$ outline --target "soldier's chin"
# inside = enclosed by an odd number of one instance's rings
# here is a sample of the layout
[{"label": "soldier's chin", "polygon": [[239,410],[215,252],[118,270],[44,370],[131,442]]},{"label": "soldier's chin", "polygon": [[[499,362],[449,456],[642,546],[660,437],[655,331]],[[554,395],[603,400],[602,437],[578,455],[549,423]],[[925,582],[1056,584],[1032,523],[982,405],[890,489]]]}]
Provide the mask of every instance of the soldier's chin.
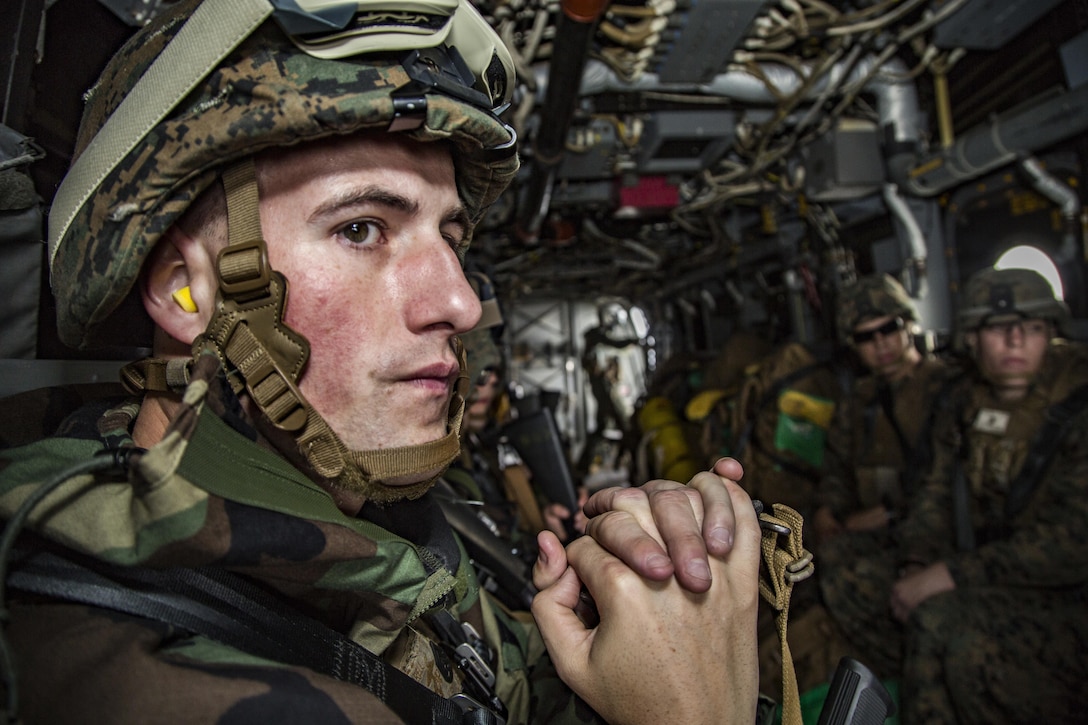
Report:
[{"label": "soldier's chin", "polygon": [[382,479],[381,484],[392,487],[408,487],[432,480],[444,472],[446,466],[438,466],[430,470],[398,476],[387,477]]},{"label": "soldier's chin", "polygon": [[1005,389],[1010,390],[1026,388],[1032,383],[1032,376],[1021,373],[999,373],[987,376],[991,384],[1000,389]]}]

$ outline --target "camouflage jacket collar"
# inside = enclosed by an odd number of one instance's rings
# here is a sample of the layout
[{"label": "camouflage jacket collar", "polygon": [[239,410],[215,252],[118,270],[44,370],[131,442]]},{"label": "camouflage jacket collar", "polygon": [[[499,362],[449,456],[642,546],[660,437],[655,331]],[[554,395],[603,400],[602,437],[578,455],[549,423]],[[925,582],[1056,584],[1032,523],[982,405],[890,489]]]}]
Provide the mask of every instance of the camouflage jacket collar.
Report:
[{"label": "camouflage jacket collar", "polygon": [[[218,367],[204,357],[197,361],[191,382],[164,438],[135,461],[127,476],[97,481],[87,474],[71,478],[33,515],[30,526],[49,538],[114,563],[151,566],[202,565],[223,566],[255,578],[318,611],[330,626],[347,632],[373,651],[383,651],[403,629],[437,604],[462,612],[474,604],[479,593],[467,558],[450,536],[455,555],[437,545],[447,525],[426,495],[410,517],[416,524],[409,540],[372,521],[349,517],[339,510],[328,493],[276,454],[258,444]],[[0,470],[0,513],[9,516],[39,483],[105,447],[132,444],[126,431],[136,409],[130,405],[112,408],[98,420],[99,438],[51,438],[3,453],[7,465]],[[388,526],[403,518],[387,512],[376,519]]]}]

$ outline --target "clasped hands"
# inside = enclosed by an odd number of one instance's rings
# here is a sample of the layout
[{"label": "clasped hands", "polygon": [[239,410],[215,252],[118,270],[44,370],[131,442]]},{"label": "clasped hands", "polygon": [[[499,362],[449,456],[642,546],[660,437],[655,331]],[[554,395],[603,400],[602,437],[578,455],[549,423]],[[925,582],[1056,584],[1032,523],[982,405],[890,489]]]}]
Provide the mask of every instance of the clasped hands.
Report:
[{"label": "clasped hands", "polygon": [[[756,641],[760,528],[750,499],[737,483],[743,472],[737,461],[722,458],[711,471],[698,474],[686,485],[658,479],[638,488],[608,488],[593,495],[586,504],[587,534],[564,548],[551,531],[539,534],[540,555],[532,573],[539,592],[531,608],[560,677],[610,723],[751,723],[754,719],[758,685]],[[583,584],[595,601],[600,620],[593,626],[586,626],[577,614]]]}]

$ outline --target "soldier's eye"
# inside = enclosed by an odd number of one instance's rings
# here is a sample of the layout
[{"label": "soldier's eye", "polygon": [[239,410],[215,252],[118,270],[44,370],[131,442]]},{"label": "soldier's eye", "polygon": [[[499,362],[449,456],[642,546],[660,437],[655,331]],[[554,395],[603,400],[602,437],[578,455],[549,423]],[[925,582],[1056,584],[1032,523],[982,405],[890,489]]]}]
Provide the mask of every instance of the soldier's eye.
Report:
[{"label": "soldier's eye", "polygon": [[357,220],[347,224],[339,230],[339,235],[353,245],[360,246],[368,246],[377,243],[381,236],[382,228],[377,222],[370,220]]}]

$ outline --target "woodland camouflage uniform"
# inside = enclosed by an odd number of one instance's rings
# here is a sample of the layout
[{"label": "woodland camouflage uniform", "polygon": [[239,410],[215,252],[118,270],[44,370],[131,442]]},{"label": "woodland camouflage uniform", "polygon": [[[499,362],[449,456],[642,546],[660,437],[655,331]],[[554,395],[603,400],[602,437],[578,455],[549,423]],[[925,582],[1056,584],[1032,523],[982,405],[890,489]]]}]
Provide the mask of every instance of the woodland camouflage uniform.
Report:
[{"label": "woodland camouflage uniform", "polygon": [[[161,442],[129,458],[125,473],[73,475],[33,510],[22,545],[129,567],[208,567],[237,572],[445,696],[460,692],[462,682],[427,621],[440,611],[473,625],[494,652],[495,691],[509,710],[508,722],[581,722],[596,716],[557,679],[529,615],[508,613],[480,590],[467,557],[430,494],[383,508],[368,502],[356,518],[339,510],[331,494],[265,446],[239,400],[239,368],[225,372],[225,355],[215,339],[197,338],[184,385],[165,380],[183,401]],[[224,166],[266,148],[389,126],[394,114],[390,91],[409,83],[405,68],[391,58],[321,59],[300,53],[269,19],[247,38],[104,176],[61,236],[52,266],[61,338],[75,347],[106,343],[147,344],[145,313],[132,289],[148,251],[202,191],[217,182]],[[21,716],[25,722],[128,723],[400,722],[369,690],[302,668],[257,657],[180,628],[125,614],[8,590],[8,633],[17,666]],[[142,402],[115,385],[35,391],[6,400],[0,430],[0,517],[8,518],[46,481],[104,452],[134,448],[129,432]],[[473,223],[510,181],[519,166],[508,130],[487,110],[434,92],[428,95],[422,126],[402,132],[419,141],[449,141],[459,194]],[[127,43],[92,90],[77,146],[78,155],[198,4],[190,0],[172,5]]]},{"label": "woodland camouflage uniform", "polygon": [[[902,377],[890,383],[873,374],[865,375],[856,380],[850,392],[840,399],[828,434],[827,451],[817,493],[819,505],[828,507],[839,522],[852,513],[883,505],[895,520],[905,514],[910,492],[904,489],[904,474],[913,475],[919,464],[927,460],[928,437],[931,433],[932,413],[950,372],[943,361],[925,356]],[[886,316],[898,316],[908,322],[916,320],[914,305],[901,285],[887,274],[864,278],[842,292],[838,315],[839,335],[846,340],[859,323]]]},{"label": "woodland camouflage uniform", "polygon": [[[816,509],[826,506],[837,521],[844,522],[850,514],[883,505],[890,515],[890,525],[875,530],[843,531],[829,541],[817,541],[817,582],[829,569],[851,565],[858,552],[893,547],[891,526],[905,514],[911,476],[928,456],[928,438],[932,421],[930,413],[949,374],[947,366],[935,357],[923,357],[901,378],[891,383],[872,373],[854,379],[849,390],[838,399],[827,432],[826,451],[813,494]],[[789,636],[800,688],[804,690],[826,683],[845,648],[833,622],[818,600],[818,588],[815,583],[798,589]],[[837,323],[841,340],[849,345],[854,328],[867,320],[897,316],[910,323],[916,319],[914,304],[900,283],[887,274],[870,275],[843,289],[838,300]],[[769,631],[761,643],[761,674],[772,682],[780,663]]]},{"label": "woodland camouflage uniform", "polygon": [[[510,710],[510,722],[582,722],[595,716],[555,677],[536,628],[525,614],[511,614],[479,591],[468,558],[452,536],[431,496],[382,510],[368,505],[359,519],[342,514],[325,491],[278,456],[257,445],[213,353],[198,361],[181,410],[164,439],[136,460],[128,474],[96,482],[90,474],[74,477],[48,498],[32,527],[39,535],[87,555],[116,564],[156,567],[211,565],[242,573],[275,592],[447,697],[461,690],[459,673],[436,643],[423,615],[442,607],[473,624],[497,650],[497,691]],[[47,602],[25,595],[11,595],[8,631],[19,660],[21,714],[26,722],[138,723],[399,722],[368,690],[298,667],[260,659],[205,637],[144,619],[70,603]],[[132,445],[127,431],[140,403],[122,397],[91,402],[63,419],[54,436],[19,445],[41,433],[26,426],[6,425],[0,475],[0,505],[7,516],[42,480],[103,451]],[[52,427],[57,422],[41,415],[42,403],[57,417],[79,391],[32,392],[7,401],[6,413],[17,415],[29,403],[41,426]]]},{"label": "woodland camouflage uniform", "polygon": [[[821,570],[820,589],[827,607],[852,644],[851,653],[883,677],[900,677],[901,712],[904,723],[979,722],[1070,722],[1083,720],[1082,689],[1087,674],[1088,628],[1083,617],[1088,580],[1088,544],[1083,536],[1088,520],[1088,411],[1082,407],[1075,413],[1025,504],[1006,513],[1007,494],[1052,406],[1088,382],[1088,352],[1082,347],[1054,342],[1048,350],[1042,366],[1025,398],[1014,402],[999,401],[990,384],[973,374],[950,394],[951,405],[935,426],[933,465],[922,480],[907,517],[898,530],[898,546],[893,550],[853,550],[849,565]],[[928,598],[914,610],[905,626],[892,619],[889,607],[890,590],[902,566],[944,562],[955,583],[955,589]],[[957,476],[962,474],[975,547],[958,544],[953,490]],[[1005,426],[983,424],[996,416]]]}]

